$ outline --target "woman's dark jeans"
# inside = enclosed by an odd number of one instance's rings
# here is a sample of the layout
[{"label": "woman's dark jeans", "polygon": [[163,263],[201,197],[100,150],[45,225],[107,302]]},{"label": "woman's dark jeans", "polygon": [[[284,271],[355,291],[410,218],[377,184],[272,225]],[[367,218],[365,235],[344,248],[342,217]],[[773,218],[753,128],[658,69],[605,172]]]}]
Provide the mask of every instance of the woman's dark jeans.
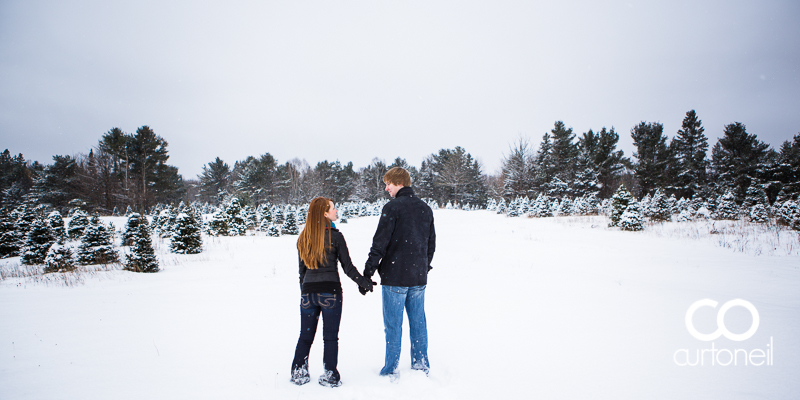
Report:
[{"label": "woman's dark jeans", "polygon": [[338,334],[342,310],[342,294],[309,293],[301,295],[301,329],[292,366],[292,371],[302,367],[307,368],[309,352],[315,336],[320,314],[322,314],[323,324],[323,340],[324,344],[323,363],[326,371],[333,371],[337,373],[338,355]]}]

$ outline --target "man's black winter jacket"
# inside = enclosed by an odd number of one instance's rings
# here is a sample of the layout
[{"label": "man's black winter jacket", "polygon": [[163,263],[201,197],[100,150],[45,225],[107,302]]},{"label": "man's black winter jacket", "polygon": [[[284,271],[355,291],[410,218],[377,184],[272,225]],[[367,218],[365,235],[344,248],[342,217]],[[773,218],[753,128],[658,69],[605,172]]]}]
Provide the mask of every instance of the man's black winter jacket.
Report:
[{"label": "man's black winter jacket", "polygon": [[331,248],[325,252],[325,259],[322,265],[315,269],[309,269],[299,257],[299,278],[302,293],[332,293],[336,294],[341,293],[342,290],[338,272],[338,265],[337,261],[341,262],[342,268],[349,278],[361,285],[365,279],[352,263],[344,237],[336,228],[330,228],[326,230],[326,242],[328,239],[327,235],[331,235]]},{"label": "man's black winter jacket", "polygon": [[408,287],[426,285],[428,272],[435,250],[435,234],[433,212],[427,204],[415,196],[412,187],[403,187],[396,193],[395,198],[384,206],[365,267],[364,276],[370,278],[377,269],[381,277],[381,285]]}]

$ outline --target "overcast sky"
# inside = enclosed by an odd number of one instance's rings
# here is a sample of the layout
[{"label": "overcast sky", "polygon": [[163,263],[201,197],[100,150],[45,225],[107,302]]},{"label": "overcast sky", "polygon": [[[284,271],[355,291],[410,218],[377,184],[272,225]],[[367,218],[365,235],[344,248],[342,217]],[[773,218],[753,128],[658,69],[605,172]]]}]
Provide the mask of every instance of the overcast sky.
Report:
[{"label": "overcast sky", "polygon": [[320,160],[353,161],[357,168],[367,166],[374,156],[390,161],[400,155],[417,167],[425,155],[460,145],[483,163],[485,173],[497,173],[510,144],[522,135],[536,145],[558,119],[578,133],[614,126],[621,137],[620,148],[632,155],[630,129],[640,121],[662,122],[669,137],[674,136],[687,110],[696,109],[713,146],[726,124],[738,121],[776,149],[800,130],[800,1],[601,1],[288,1],[216,2],[186,1],[1,1],[0,15],[0,147],[47,164],[55,154],[85,153],[113,126],[130,133],[147,124],[169,142],[170,161],[189,180],[218,155],[231,165],[237,160],[269,152],[282,163],[298,156],[313,165]]}]

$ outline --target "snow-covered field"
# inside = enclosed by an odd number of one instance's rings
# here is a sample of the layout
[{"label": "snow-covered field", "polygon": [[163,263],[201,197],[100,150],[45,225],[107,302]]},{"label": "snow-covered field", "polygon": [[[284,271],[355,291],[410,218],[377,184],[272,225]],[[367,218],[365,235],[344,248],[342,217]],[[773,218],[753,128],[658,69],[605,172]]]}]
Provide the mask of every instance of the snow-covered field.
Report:
[{"label": "snow-covered field", "polygon": [[[205,251],[198,255],[171,255],[166,242],[155,241],[163,270],[156,274],[138,274],[122,271],[100,271],[67,281],[53,278],[10,278],[0,283],[0,399],[476,399],[499,398],[586,399],[703,399],[796,398],[800,393],[800,246],[796,232],[736,237],[732,223],[712,226],[720,233],[709,235],[710,223],[672,223],[649,227],[644,232],[622,232],[608,227],[605,217],[506,218],[487,211],[436,210],[438,245],[427,291],[431,376],[410,370],[406,328],[399,380],[392,382],[378,375],[384,352],[380,292],[361,297],[354,284],[342,274],[345,296],[339,355],[343,386],[331,390],[312,382],[300,388],[289,383],[289,369],[299,330],[299,289],[296,267],[295,236],[205,238]],[[683,320],[690,304],[706,298],[720,302],[718,308],[700,307],[693,320],[698,332],[709,333],[717,329],[717,312],[728,300],[745,299],[756,307],[760,323],[753,337],[736,343],[723,336],[709,343],[691,337]],[[357,266],[363,266],[378,217],[363,217],[340,225]],[[732,333],[746,332],[754,319],[744,307],[733,307],[725,314],[724,325]],[[321,328],[309,359],[313,379],[322,373]],[[711,349],[702,354],[705,365],[679,366],[683,348],[694,363],[698,349]],[[729,355],[718,349],[757,355],[745,366],[742,356],[728,366]],[[759,349],[770,355],[771,365],[758,356]],[[124,226],[123,219],[112,219],[117,227]],[[18,259],[2,260],[6,268]]]}]

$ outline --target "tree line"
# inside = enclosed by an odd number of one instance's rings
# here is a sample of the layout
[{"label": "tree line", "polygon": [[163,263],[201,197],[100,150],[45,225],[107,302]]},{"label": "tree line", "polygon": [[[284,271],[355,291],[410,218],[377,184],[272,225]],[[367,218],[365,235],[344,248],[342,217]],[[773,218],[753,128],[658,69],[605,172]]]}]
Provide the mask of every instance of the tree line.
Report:
[{"label": "tree line", "polygon": [[610,198],[620,185],[624,184],[637,199],[661,190],[668,196],[690,199],[694,197],[709,198],[720,196],[730,191],[739,205],[745,202],[749,192],[757,191],[763,193],[771,203],[797,198],[800,193],[800,134],[794,136],[792,141],[785,141],[777,151],[747,131],[744,124],[737,122],[726,125],[721,136],[708,155],[709,145],[705,130],[695,110],[690,110],[685,115],[681,127],[671,139],[666,134],[661,123],[643,121],[632,128],[630,132],[636,150],[630,159],[617,147],[619,137],[614,128],[608,129],[604,127],[597,133],[590,129],[579,137],[561,121],[556,122],[553,129],[545,133],[535,153],[526,139],[522,138],[512,145],[503,162],[502,182],[504,198],[512,198],[522,196],[533,198],[543,193],[553,197],[579,197],[592,193],[602,199]]},{"label": "tree line", "polygon": [[562,121],[557,121],[535,149],[527,139],[521,138],[511,145],[502,162],[502,171],[497,175],[486,175],[479,161],[463,148],[442,149],[425,157],[420,166],[409,165],[401,156],[389,163],[377,158],[365,167],[357,168],[350,162],[323,160],[312,166],[297,158],[281,162],[269,153],[247,157],[229,164],[218,157],[206,164],[196,179],[184,180],[177,168],[168,164],[168,142],[146,125],[132,134],[115,127],[103,134],[88,154],[55,155],[51,164],[27,161],[22,154],[12,155],[7,148],[0,156],[0,205],[7,210],[22,204],[47,205],[62,212],[77,208],[101,214],[121,213],[129,207],[138,212],[148,212],[157,204],[174,204],[180,201],[208,203],[215,206],[234,196],[245,204],[302,204],[318,196],[328,196],[337,202],[354,201],[373,202],[387,198],[381,176],[390,168],[400,166],[409,170],[417,195],[439,202],[484,207],[489,199],[536,198],[540,193],[557,198],[591,195],[607,200],[623,183],[637,199],[659,190],[679,198],[712,197],[731,191],[738,203],[744,202],[749,190],[763,191],[771,203],[785,199],[796,199],[800,193],[800,133],[775,150],[747,131],[744,124],[737,122],[727,125],[711,150],[701,121],[695,111],[687,112],[680,129],[670,140],[661,123],[642,121],[629,131],[636,150],[629,158],[618,148],[619,136],[614,127],[585,132],[579,136]]}]

